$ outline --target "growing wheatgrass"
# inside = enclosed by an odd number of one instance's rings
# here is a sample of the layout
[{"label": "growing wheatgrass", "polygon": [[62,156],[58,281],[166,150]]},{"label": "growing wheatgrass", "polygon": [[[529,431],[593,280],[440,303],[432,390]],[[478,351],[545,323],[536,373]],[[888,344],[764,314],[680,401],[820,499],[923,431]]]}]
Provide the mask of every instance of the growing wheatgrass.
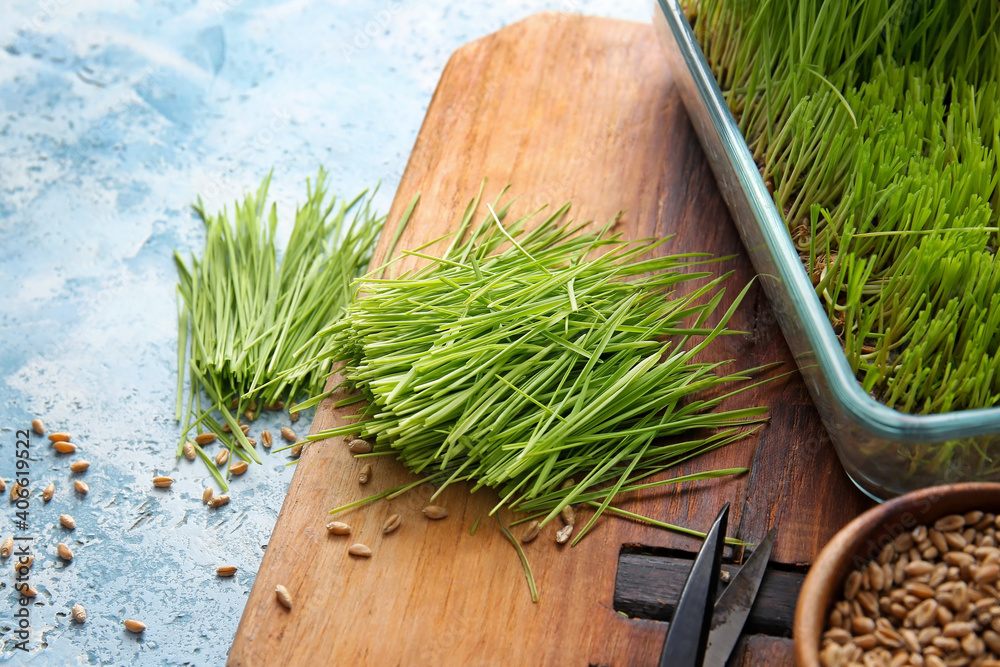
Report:
[{"label": "growing wheatgrass", "polygon": [[[688,459],[750,435],[765,418],[765,407],[712,411],[727,397],[744,389],[755,370],[724,374],[728,362],[703,363],[694,358],[718,337],[732,333],[725,327],[750,285],[720,314],[726,275],[712,278],[710,272],[694,270],[718,260],[701,253],[655,257],[660,241],[625,242],[609,233],[613,222],[593,233],[567,220],[568,203],[529,230],[530,215],[505,224],[509,204],[473,225],[480,197],[470,203],[446,253],[402,252],[423,259],[423,267],[393,279],[379,269],[358,280],[357,294],[343,318],[320,334],[331,342],[321,361],[340,365],[345,388],[361,392],[340,405],[365,401],[356,422],[308,436],[311,441],[357,433],[375,443],[370,456],[394,456],[418,476],[412,483],[333,509],[332,513],[401,493],[427,481],[438,486],[432,500],[452,483],[467,483],[471,493],[486,486],[500,494],[492,513],[504,506],[551,522],[567,504],[589,503],[594,513],[574,540],[584,537],[604,510],[642,519],[609,505],[620,494],[683,481],[742,473],[742,467],[653,481],[649,479]],[[675,287],[687,281],[696,283],[680,294]]]},{"label": "growing wheatgrass", "polygon": [[[176,456],[181,456],[188,433],[193,429],[215,433],[229,451],[229,467],[238,460],[260,462],[258,455],[238,426],[237,419],[249,407],[258,415],[266,407],[277,407],[301,395],[321,392],[329,367],[306,364],[294,356],[296,351],[316,358],[328,353],[328,341],[315,338],[316,333],[338,319],[351,295],[352,283],[366,268],[385,219],[371,211],[371,198],[364,193],[350,201],[341,201],[328,193],[326,171],[320,169],[314,182],[307,179],[306,203],[297,209],[291,236],[279,263],[275,240],[277,207],[266,205],[270,176],[264,179],[256,194],[247,194],[242,204],[236,203],[232,222],[226,210],[214,216],[207,215],[200,200],[195,208],[205,224],[205,248],[201,259],[191,256],[189,263],[175,253],[178,276],[178,376],[176,418],[185,424]],[[229,469],[222,471],[197,443],[195,449],[224,491]],[[184,407],[184,374],[190,378]]]},{"label": "growing wheatgrass", "polygon": [[[997,257],[1000,217],[997,157],[1000,152],[1000,4],[994,1],[828,0],[748,3],[741,0],[684,0],[694,31],[800,254],[850,362],[865,390],[889,407],[920,415],[1000,405],[1000,263]],[[935,471],[950,460],[952,447],[972,444],[950,443],[945,446],[904,447],[916,470]],[[976,475],[1000,474],[1000,458],[983,454]]]}]

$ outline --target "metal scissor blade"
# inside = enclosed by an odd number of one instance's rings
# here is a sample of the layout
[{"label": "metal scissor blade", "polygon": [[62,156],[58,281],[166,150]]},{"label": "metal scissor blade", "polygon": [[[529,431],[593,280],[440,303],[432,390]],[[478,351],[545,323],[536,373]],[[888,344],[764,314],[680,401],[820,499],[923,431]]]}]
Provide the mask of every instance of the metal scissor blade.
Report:
[{"label": "metal scissor blade", "polygon": [[710,628],[717,588],[718,577],[728,518],[729,502],[720,511],[701,548],[697,555],[683,588],[665,639],[659,663],[661,667],[696,667],[702,664]]},{"label": "metal scissor blade", "polygon": [[769,559],[776,531],[772,528],[754,550],[717,601],[712,619],[711,628],[703,664],[706,667],[724,667],[741,633],[755,599]]}]

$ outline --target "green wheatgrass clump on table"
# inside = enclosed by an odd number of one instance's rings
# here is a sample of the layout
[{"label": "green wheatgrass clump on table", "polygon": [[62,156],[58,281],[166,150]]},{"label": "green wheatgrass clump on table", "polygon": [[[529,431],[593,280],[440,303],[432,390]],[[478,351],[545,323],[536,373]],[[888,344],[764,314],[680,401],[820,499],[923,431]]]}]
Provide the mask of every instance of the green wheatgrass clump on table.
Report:
[{"label": "green wheatgrass clump on table", "polygon": [[[728,374],[720,372],[729,362],[703,363],[693,359],[719,336],[729,334],[726,324],[746,292],[746,287],[714,326],[708,324],[723,298],[725,277],[694,269],[717,260],[701,253],[655,257],[658,242],[627,243],[609,233],[612,222],[592,234],[567,221],[568,204],[529,230],[531,215],[505,224],[506,206],[474,223],[479,197],[469,206],[446,252],[439,257],[419,251],[401,253],[422,258],[423,267],[394,279],[379,268],[357,282],[357,295],[344,316],[321,336],[329,343],[322,359],[343,366],[344,385],[361,393],[341,404],[365,401],[357,422],[311,435],[310,440],[359,434],[375,443],[371,456],[392,455],[420,477],[411,484],[335,509],[344,510],[431,481],[440,491],[456,481],[497,490],[500,499],[494,511],[505,506],[546,524],[570,503],[594,509],[573,540],[578,541],[604,511],[641,519],[610,504],[619,494],[683,481],[745,472],[743,467],[653,481],[648,479],[677,464],[756,432],[766,407],[710,411],[731,395],[745,389],[755,369]],[[688,281],[700,282],[681,296],[674,288]],[[679,528],[654,520],[659,527]]]},{"label": "green wheatgrass clump on table", "polygon": [[[228,465],[238,460],[260,462],[258,455],[236,423],[246,408],[258,415],[265,407],[277,408],[300,397],[321,392],[330,367],[301,362],[328,353],[329,340],[316,339],[316,334],[340,317],[351,295],[353,281],[366,269],[385,219],[371,211],[371,198],[364,193],[350,201],[341,201],[327,191],[327,175],[321,168],[314,182],[307,181],[306,203],[297,210],[290,238],[279,262],[275,239],[278,219],[275,205],[266,206],[270,176],[265,179],[256,194],[247,194],[242,204],[236,203],[232,222],[226,210],[214,216],[206,214],[201,201],[194,207],[205,223],[205,248],[201,259],[192,256],[189,263],[175,253],[178,276],[178,375],[176,419],[184,422],[178,457],[191,430],[214,432],[229,450]],[[224,491],[228,474],[195,444],[195,449]],[[184,403],[184,374],[189,376],[186,409]]]},{"label": "green wheatgrass clump on table", "polygon": [[998,258],[998,157],[1000,146],[1000,3],[993,1],[939,0],[807,0],[791,2],[730,0],[684,0],[694,31],[786,224],[863,388],[888,406],[910,413],[936,413],[1000,405],[1000,262]]}]

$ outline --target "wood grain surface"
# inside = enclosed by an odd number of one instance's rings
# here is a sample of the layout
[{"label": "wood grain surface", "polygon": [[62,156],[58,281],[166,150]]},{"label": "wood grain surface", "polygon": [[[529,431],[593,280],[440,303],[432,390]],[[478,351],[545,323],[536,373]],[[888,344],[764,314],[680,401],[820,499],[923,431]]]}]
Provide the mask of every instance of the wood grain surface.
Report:
[{"label": "wood grain surface", "polygon": [[[613,609],[616,573],[623,544],[696,551],[697,540],[606,515],[576,548],[556,547],[553,523],[526,550],[538,583],[540,602],[532,604],[516,554],[487,513],[498,498],[489,490],[470,495],[462,488],[449,488],[438,502],[451,512],[445,521],[429,522],[420,512],[433,490],[425,486],[390,502],[381,501],[341,515],[354,529],[349,539],[326,534],[327,510],[411,479],[398,462],[383,457],[374,461],[374,480],[362,489],[357,482],[359,466],[339,440],[312,444],[303,452],[230,652],[231,665],[340,664],[399,665],[652,665],[657,661],[667,623],[629,618]],[[704,251],[732,257],[717,267],[733,273],[727,294],[732,297],[754,275],[687,119],[650,25],[558,14],[540,14],[464,46],[451,56],[432,100],[389,215],[390,226],[374,261],[379,262],[405,206],[418,191],[423,197],[400,241],[401,248],[415,248],[452,230],[485,176],[488,202],[508,183],[519,198],[511,212],[525,213],[544,203],[574,202],[574,218],[604,222],[625,211],[617,230],[629,238],[675,235],[661,252]],[[621,500],[620,507],[705,531],[723,502],[732,501],[731,535],[758,540],[772,524],[779,528],[772,559],[788,564],[807,564],[836,530],[869,505],[842,472],[801,379],[795,373],[734,398],[730,405],[770,405],[771,421],[758,435],[677,467],[669,476],[720,467],[751,466],[751,472],[740,477],[679,485]],[[780,360],[795,368],[763,293],[754,286],[730,326],[747,333],[726,337],[706,351],[705,360],[735,358],[735,368],[746,368]],[[791,654],[789,641],[755,636],[741,642],[732,664],[781,664]],[[318,409],[311,432],[343,423],[331,400]],[[290,611],[277,605],[274,591],[277,584],[286,585],[295,601]],[[402,515],[402,528],[384,537],[380,526],[391,512]],[[348,556],[349,544],[365,542],[374,552],[369,560]],[[474,537],[469,529],[482,518]]]},{"label": "wood grain surface", "polygon": [[[670,621],[694,559],[671,555],[663,556],[626,552],[620,555],[614,594],[614,608],[633,617]],[[797,599],[805,576],[803,572],[780,569],[772,565],[766,571],[744,628],[747,633],[758,633],[779,637],[791,637]],[[739,569],[739,565],[723,563],[721,569],[733,576]],[[719,596],[727,584],[719,582]]]}]

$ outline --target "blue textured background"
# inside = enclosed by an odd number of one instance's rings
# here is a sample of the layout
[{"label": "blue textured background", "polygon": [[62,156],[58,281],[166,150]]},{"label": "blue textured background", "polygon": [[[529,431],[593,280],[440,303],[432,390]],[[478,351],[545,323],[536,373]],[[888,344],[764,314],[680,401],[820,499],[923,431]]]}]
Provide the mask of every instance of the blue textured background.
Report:
[{"label": "blue textured background", "polygon": [[[31,611],[30,654],[14,649],[12,558],[0,565],[0,661],[15,664],[223,664],[292,473],[283,454],[264,456],[264,465],[233,481],[233,503],[210,512],[199,501],[208,476],[202,464],[173,459],[179,430],[173,419],[176,360],[176,309],[172,250],[201,252],[201,223],[191,215],[190,203],[201,193],[210,212],[230,202],[275,167],[271,195],[278,202],[285,235],[295,202],[304,198],[304,180],[323,163],[331,172],[334,191],[348,196],[382,181],[376,206],[386,212],[443,66],[451,52],[463,44],[537,11],[548,9],[647,20],[651,5],[601,0],[463,3],[438,0],[424,3],[231,0],[140,2],[135,1],[19,0],[0,2],[0,477],[10,483],[14,468],[15,431],[40,415],[51,430],[70,430],[82,451],[76,456],[58,456],[43,438],[34,437],[29,533],[36,538],[31,583],[40,591]],[[88,497],[77,497],[67,467],[75,457],[91,460]],[[13,532],[14,509],[3,496],[0,501],[0,540]],[[252,436],[288,423],[273,413],[253,426]],[[143,619],[149,629],[139,637],[121,629],[123,618]],[[69,541],[77,557],[66,565],[54,553],[58,541]],[[178,480],[170,490],[152,490],[154,474],[171,474]],[[89,620],[81,627],[67,613],[76,601],[88,608]],[[234,579],[217,579],[213,569],[224,562],[240,567]],[[78,528],[70,534],[56,520],[65,511],[76,517]],[[58,489],[47,505],[37,494],[51,480]],[[297,424],[304,433],[311,414]]]}]

